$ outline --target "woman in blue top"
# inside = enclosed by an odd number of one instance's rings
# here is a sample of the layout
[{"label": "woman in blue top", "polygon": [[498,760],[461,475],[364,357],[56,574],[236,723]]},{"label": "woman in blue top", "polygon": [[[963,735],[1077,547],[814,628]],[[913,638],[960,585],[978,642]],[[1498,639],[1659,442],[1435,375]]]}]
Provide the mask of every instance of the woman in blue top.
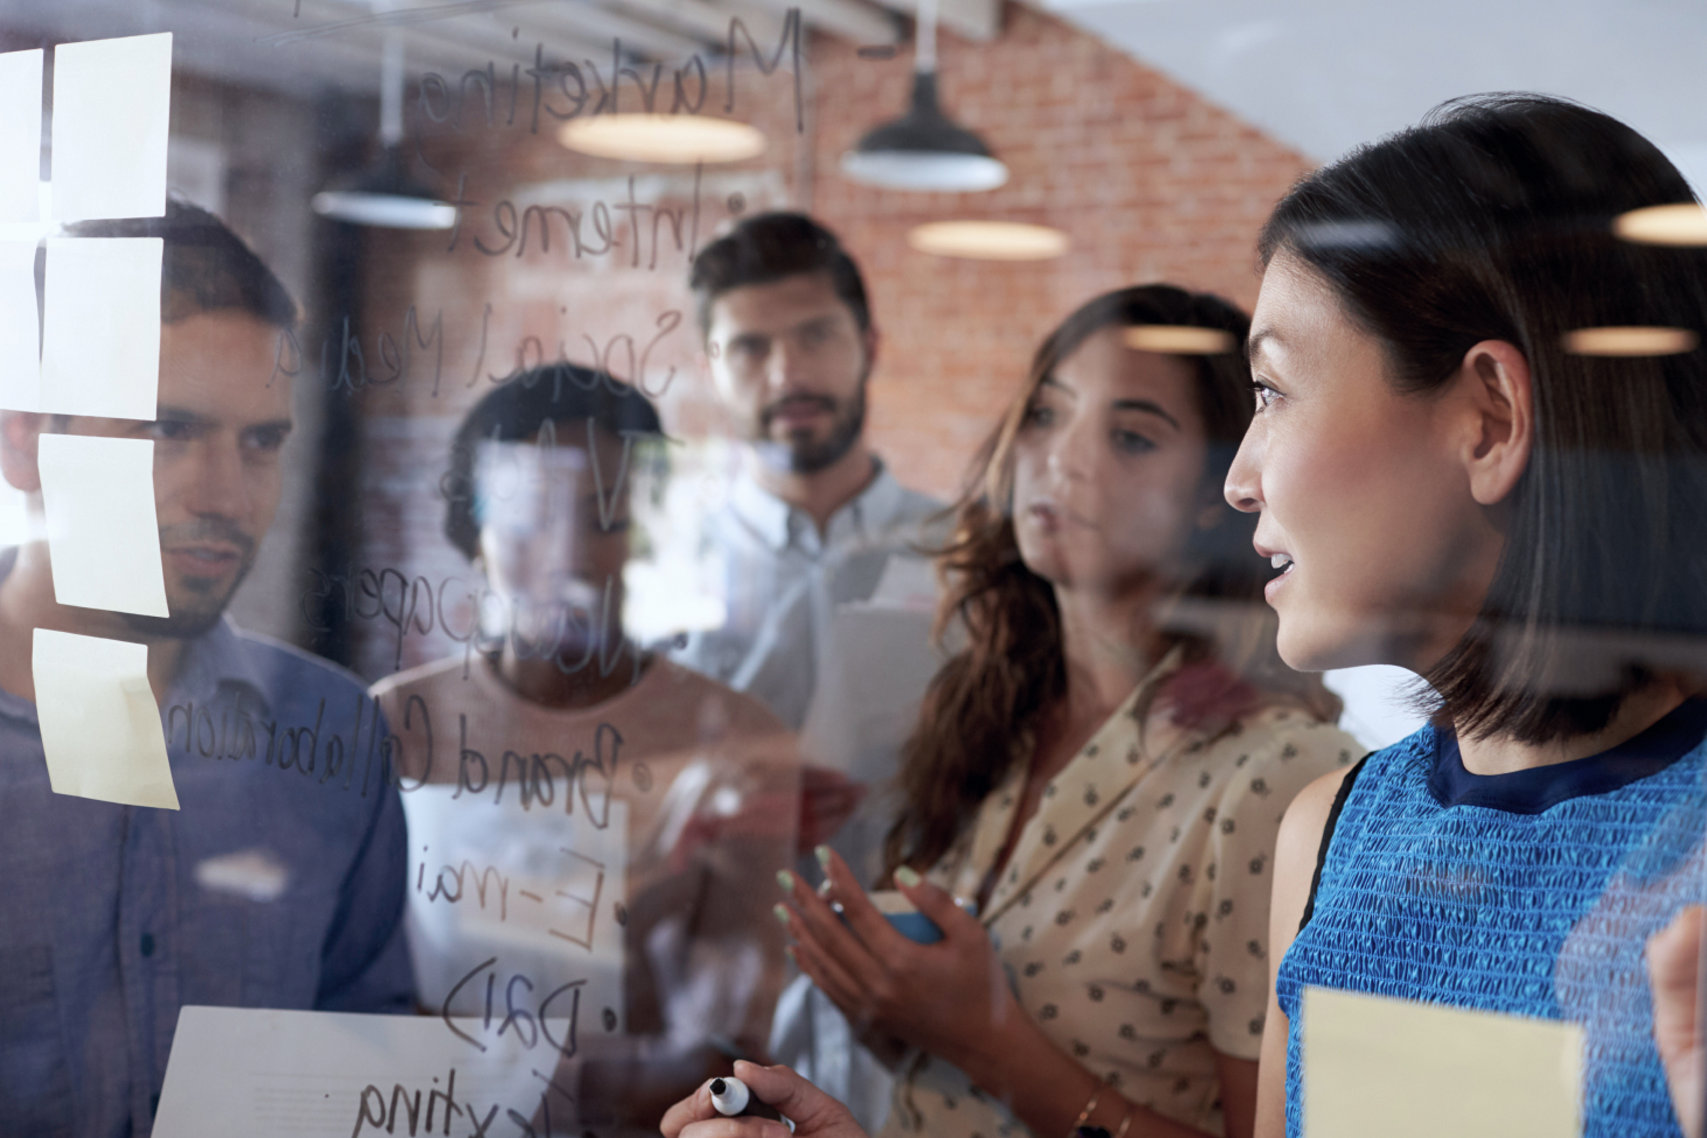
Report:
[{"label": "woman in blue top", "polygon": [[[1279,617],[1279,653],[1299,670],[1393,663],[1417,672],[1439,695],[1431,727],[1307,788],[1289,810],[1280,835],[1272,919],[1276,990],[1264,1038],[1256,1134],[1299,1134],[1303,1123],[1300,995],[1312,985],[1584,1024],[1584,1134],[1674,1134],[1642,963],[1643,941],[1698,895],[1707,702],[1699,698],[1701,667],[1674,649],[1707,631],[1707,360],[1696,345],[1707,316],[1707,252],[1643,244],[1615,236],[1615,219],[1638,209],[1694,201],[1687,183],[1651,143],[1617,121],[1569,102],[1506,94],[1447,103],[1420,126],[1359,150],[1303,180],[1277,207],[1260,240],[1265,273],[1250,342],[1258,412],[1228,479],[1228,499],[1261,515],[1255,545],[1281,569],[1266,592]],[[1630,325],[1642,327],[1636,355],[1605,354]]]}]

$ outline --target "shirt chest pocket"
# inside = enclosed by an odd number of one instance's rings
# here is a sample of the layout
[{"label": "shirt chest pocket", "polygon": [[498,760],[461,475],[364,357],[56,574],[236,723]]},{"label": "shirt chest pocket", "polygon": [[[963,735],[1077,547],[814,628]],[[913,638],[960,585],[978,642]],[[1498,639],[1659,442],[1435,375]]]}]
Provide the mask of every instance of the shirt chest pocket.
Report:
[{"label": "shirt chest pocket", "polygon": [[68,1054],[53,972],[53,953],[48,945],[0,946],[0,1103],[4,1103],[6,1131],[36,1135],[70,1135],[73,1123]]},{"label": "shirt chest pocket", "polygon": [[258,1007],[311,1008],[319,983],[320,948],[327,922],[317,901],[292,900],[288,894],[269,901],[217,895],[200,898],[187,912],[179,956],[186,1003]]}]

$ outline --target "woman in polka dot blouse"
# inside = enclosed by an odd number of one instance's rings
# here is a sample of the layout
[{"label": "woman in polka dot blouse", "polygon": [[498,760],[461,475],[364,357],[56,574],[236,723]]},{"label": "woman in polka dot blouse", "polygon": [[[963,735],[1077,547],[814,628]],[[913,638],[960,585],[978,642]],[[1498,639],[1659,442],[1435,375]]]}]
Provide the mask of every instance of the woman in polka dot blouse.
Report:
[{"label": "woman in polka dot blouse", "polygon": [[940,1136],[1071,1135],[1081,1126],[1124,1135],[1250,1134],[1267,987],[1267,921],[1274,840],[1281,815],[1296,790],[1363,751],[1332,724],[1338,705],[1318,683],[1286,670],[1275,658],[1249,522],[1224,503],[1220,486],[1253,409],[1241,351],[1248,319],[1222,299],[1154,284],[1103,294],[1077,310],[1040,346],[1024,389],[980,454],[943,566],[948,588],[941,622],[963,624],[968,642],[933,681],[903,764],[905,804],[887,849],[894,885],[946,934],[928,946],[905,939],[878,914],[842,861],[826,854],[832,894],[846,921],[792,875],[783,875],[788,904],[779,907],[800,965],[896,1067],[897,1086],[885,1133]]}]

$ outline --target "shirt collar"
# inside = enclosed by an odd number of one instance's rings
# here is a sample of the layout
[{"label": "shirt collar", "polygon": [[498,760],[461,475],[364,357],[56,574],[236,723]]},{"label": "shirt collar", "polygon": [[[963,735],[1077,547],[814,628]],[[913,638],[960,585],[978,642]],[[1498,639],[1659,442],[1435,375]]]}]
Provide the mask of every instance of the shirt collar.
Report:
[{"label": "shirt collar", "polygon": [[172,687],[173,694],[183,693],[193,699],[211,699],[225,686],[245,687],[265,706],[269,703],[266,676],[258,666],[256,654],[250,651],[229,617],[223,617],[210,631],[187,642]]},{"label": "shirt collar", "polygon": [[[730,496],[730,506],[742,520],[759,534],[767,544],[778,550],[788,547],[802,528],[813,524],[808,516],[762,487],[749,473],[738,478]],[[854,527],[854,532],[867,535],[881,531],[904,520],[905,491],[880,458],[873,456],[875,474],[863,490],[831,515],[825,528],[827,534],[834,534],[843,518]]]}]

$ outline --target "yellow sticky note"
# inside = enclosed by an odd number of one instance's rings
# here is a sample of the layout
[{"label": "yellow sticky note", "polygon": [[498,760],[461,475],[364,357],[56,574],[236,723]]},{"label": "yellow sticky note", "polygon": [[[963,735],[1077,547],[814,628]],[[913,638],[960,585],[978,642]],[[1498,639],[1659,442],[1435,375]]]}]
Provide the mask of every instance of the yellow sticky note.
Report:
[{"label": "yellow sticky note", "polygon": [[1304,1133],[1313,1138],[1438,1138],[1444,1134],[1459,1138],[1576,1138],[1581,1132],[1581,1087],[1584,1035],[1577,1025],[1309,987],[1302,996]]},{"label": "yellow sticky note", "polygon": [[52,210],[59,221],[162,216],[165,210],[172,39],[170,32],[150,35],[63,44],[55,51],[52,126]]},{"label": "yellow sticky note", "polygon": [[38,459],[55,597],[60,604],[162,617],[168,616],[153,486],[153,444],[151,440],[73,435],[44,434],[39,437]]},{"label": "yellow sticky note", "polygon": [[0,106],[6,109],[0,117],[0,224],[25,223],[37,220],[41,161],[41,141],[43,53],[40,49],[0,54]]},{"label": "yellow sticky note", "polygon": [[36,628],[33,638],[32,664],[38,716],[51,787],[57,793],[131,805],[178,809],[159,711],[148,682],[145,645]]},{"label": "yellow sticky note", "polygon": [[0,409],[34,411],[39,408],[40,388],[39,331],[34,269],[36,246],[33,242],[9,242],[0,242]]},{"label": "yellow sticky note", "polygon": [[160,290],[163,244],[160,238],[56,239],[47,240],[40,410],[47,413],[152,420],[156,417],[160,347]]}]

